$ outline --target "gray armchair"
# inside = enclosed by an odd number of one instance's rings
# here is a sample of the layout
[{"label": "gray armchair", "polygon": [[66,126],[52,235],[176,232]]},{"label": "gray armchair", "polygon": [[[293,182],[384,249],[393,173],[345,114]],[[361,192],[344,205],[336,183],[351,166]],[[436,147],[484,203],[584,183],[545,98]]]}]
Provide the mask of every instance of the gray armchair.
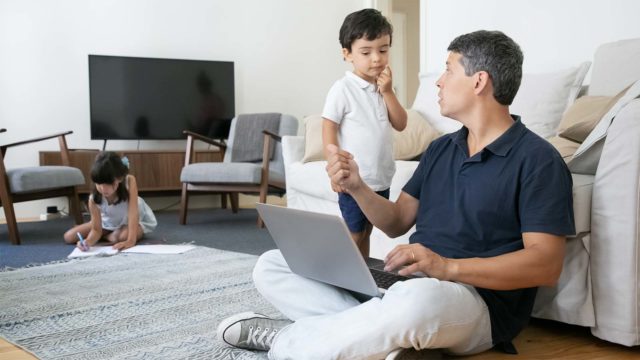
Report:
[{"label": "gray armchair", "polygon": [[[185,165],[181,173],[182,191],[180,217],[180,224],[186,224],[189,195],[193,192],[223,193],[223,208],[226,204],[226,195],[229,195],[232,210],[235,214],[238,210],[238,193],[258,193],[260,202],[266,202],[267,193],[285,194],[285,180],[284,163],[282,157],[281,136],[297,134],[298,120],[292,115],[268,113],[266,114],[252,114],[240,115],[232,120],[228,143],[223,143],[189,131],[184,132],[187,136],[187,145],[185,161]],[[196,140],[220,147],[224,154],[223,162],[211,163],[192,163],[195,139]],[[258,226],[263,227],[262,221],[258,215]]]},{"label": "gray armchair", "polygon": [[[17,142],[0,146],[0,205],[4,210],[10,241],[15,245],[21,244],[13,204],[19,202],[55,197],[66,196],[69,200],[70,213],[73,217],[76,224],[82,223],[78,196],[76,186],[84,184],[85,180],[80,169],[70,167],[69,154],[65,137],[73,132],[71,131]],[[8,149],[18,146],[46,140],[58,137],[62,159],[64,166],[42,166],[7,169],[4,162]],[[0,133],[5,131],[1,128]]]}]

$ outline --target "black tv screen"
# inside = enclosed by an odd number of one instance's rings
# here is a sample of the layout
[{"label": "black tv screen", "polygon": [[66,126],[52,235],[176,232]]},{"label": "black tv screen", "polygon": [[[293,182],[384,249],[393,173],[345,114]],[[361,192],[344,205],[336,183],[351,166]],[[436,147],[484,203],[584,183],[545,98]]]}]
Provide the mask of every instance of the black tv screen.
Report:
[{"label": "black tv screen", "polygon": [[235,114],[234,87],[234,62],[208,61],[89,55],[90,115],[91,139],[184,139],[183,130],[190,130],[215,139],[227,139],[230,123]]}]

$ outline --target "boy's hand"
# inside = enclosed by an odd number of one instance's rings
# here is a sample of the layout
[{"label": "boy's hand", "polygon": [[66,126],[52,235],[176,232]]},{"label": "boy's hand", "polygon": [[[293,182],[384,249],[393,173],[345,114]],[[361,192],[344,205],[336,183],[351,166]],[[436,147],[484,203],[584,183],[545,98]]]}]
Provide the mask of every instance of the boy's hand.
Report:
[{"label": "boy's hand", "polygon": [[378,91],[382,94],[393,91],[392,90],[392,73],[390,68],[388,64],[382,72],[381,72],[376,81],[377,81]]}]

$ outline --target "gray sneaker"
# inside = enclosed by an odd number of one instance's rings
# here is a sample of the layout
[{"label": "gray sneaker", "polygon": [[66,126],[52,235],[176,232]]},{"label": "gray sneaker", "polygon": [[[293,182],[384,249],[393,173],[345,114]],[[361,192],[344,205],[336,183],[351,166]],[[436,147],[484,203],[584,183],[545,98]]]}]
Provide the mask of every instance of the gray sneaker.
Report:
[{"label": "gray sneaker", "polygon": [[283,328],[293,322],[289,320],[277,319],[272,319],[264,315],[252,312],[246,312],[231,316],[223,320],[219,325],[217,329],[217,335],[219,339],[232,346],[250,350],[255,350],[268,351],[276,334]]}]

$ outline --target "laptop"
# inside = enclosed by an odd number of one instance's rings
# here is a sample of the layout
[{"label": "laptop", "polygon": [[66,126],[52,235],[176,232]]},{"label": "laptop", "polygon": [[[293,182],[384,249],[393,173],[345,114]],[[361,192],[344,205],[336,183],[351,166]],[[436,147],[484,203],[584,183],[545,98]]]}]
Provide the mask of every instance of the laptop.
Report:
[{"label": "laptop", "polygon": [[389,286],[398,281],[407,280],[414,276],[403,276],[396,273],[384,271],[384,261],[373,258],[364,259],[351,237],[349,230],[341,217],[337,216],[266,204],[257,203],[257,209],[267,228],[291,270],[298,275],[326,283],[358,293],[373,297],[381,297]]}]

